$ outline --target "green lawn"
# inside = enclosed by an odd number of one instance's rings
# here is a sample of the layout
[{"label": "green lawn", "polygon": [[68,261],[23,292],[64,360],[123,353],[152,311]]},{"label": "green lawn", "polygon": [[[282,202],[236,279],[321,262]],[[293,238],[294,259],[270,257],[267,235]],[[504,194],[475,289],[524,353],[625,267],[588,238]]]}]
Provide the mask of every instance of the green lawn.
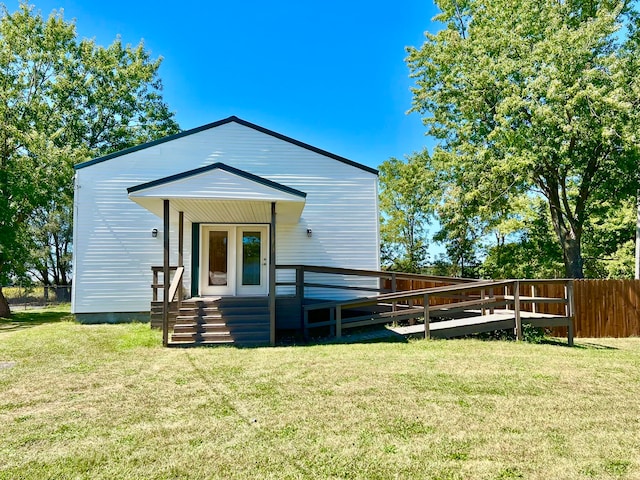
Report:
[{"label": "green lawn", "polygon": [[83,326],[63,320],[65,312],[52,317],[38,323],[36,313],[25,314],[21,321],[31,328],[5,328],[0,320],[0,478],[13,479],[318,478],[555,479],[640,477],[640,339],[577,341],[578,347],[571,349],[561,345],[469,340],[326,345],[247,349],[224,348],[162,349],[160,334],[143,324]]}]

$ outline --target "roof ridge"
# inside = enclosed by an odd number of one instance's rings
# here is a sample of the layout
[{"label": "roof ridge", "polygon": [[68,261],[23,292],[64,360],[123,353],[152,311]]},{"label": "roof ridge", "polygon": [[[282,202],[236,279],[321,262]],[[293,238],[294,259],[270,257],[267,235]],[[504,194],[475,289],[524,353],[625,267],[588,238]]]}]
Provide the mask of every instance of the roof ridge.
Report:
[{"label": "roof ridge", "polygon": [[226,118],[184,131],[155,140],[121,150],[74,165],[74,170],[79,170],[118,157],[187,136],[224,125],[233,122],[271,136],[300,147],[365,171],[373,174],[378,175],[378,171],[375,169],[354,161],[292,138],[232,115]]}]

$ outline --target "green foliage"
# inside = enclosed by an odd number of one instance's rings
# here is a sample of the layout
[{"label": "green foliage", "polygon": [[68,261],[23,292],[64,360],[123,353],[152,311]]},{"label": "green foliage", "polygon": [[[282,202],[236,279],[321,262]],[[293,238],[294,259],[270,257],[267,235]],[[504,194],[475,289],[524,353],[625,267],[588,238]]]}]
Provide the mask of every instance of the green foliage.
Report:
[{"label": "green foliage", "polygon": [[444,165],[448,184],[461,192],[452,196],[470,225],[496,229],[500,219],[518,213],[514,206],[523,195],[542,195],[546,201],[552,227],[563,256],[566,275],[583,277],[583,231],[595,209],[606,200],[614,209],[636,193],[637,184],[639,108],[640,37],[634,5],[615,2],[559,2],[531,0],[470,0],[462,2],[436,1],[442,12],[435,18],[445,26],[435,34],[427,33],[425,43],[419,48],[410,48],[407,60],[415,81],[413,110],[422,113],[427,132],[441,142],[432,156]]},{"label": "green foliage", "polygon": [[482,276],[488,278],[555,278],[563,276],[563,270],[562,253],[558,244],[554,239],[546,206],[540,199],[532,199],[527,205],[522,205],[521,219],[517,225],[512,225],[512,230],[509,236],[504,236],[505,241],[495,243],[487,248],[485,257],[482,267]]},{"label": "green foliage", "polygon": [[379,167],[380,175],[380,196],[382,256],[383,264],[390,269],[407,272],[421,272],[428,258],[427,249],[428,245],[427,226],[433,213],[434,197],[437,188],[428,152],[408,156],[406,162],[393,158],[386,161]]},{"label": "green foliage", "polygon": [[46,280],[68,283],[71,206],[73,194],[73,164],[179,130],[160,93],[162,86],[157,76],[160,59],[152,60],[142,43],[135,47],[125,46],[118,40],[105,49],[88,40],[77,40],[74,23],[65,22],[61,14],[53,13],[46,19],[22,2],[18,10],[12,14],[1,6],[0,35],[0,121],[0,285],[15,277],[24,276],[29,268],[38,273]]},{"label": "green foliage", "polygon": [[613,205],[609,202],[603,202],[594,211],[585,227],[584,236],[585,272],[587,277],[598,278],[634,278],[635,259],[636,213],[635,198],[619,205]]}]

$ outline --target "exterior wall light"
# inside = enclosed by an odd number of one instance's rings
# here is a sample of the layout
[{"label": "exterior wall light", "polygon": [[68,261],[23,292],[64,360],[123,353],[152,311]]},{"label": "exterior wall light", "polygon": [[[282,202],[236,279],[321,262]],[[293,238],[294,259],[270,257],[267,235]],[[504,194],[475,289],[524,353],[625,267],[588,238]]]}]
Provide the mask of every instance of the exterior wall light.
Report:
[{"label": "exterior wall light", "polygon": [[157,238],[158,234],[158,230],[159,229],[156,228],[152,229],[151,234],[153,238]]},{"label": "exterior wall light", "polygon": [[311,238],[313,234],[311,227],[310,229],[309,227],[306,231],[307,237]]}]

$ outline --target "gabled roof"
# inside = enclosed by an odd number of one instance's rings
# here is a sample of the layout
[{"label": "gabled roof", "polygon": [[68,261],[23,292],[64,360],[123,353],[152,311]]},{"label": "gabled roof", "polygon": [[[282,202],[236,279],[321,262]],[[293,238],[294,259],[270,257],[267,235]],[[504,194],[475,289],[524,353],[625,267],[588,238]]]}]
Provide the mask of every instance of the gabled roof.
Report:
[{"label": "gabled roof", "polygon": [[158,216],[163,216],[164,200],[169,200],[174,210],[184,212],[185,219],[193,223],[206,222],[237,223],[269,223],[271,219],[271,205],[275,204],[278,221],[285,223],[297,223],[305,206],[306,193],[221,163],[210,165],[128,188],[129,199]]},{"label": "gabled roof", "polygon": [[243,178],[250,181],[266,186],[272,189],[278,190],[301,198],[306,198],[306,193],[250,173],[227,165],[223,163],[218,162],[213,164],[166,177],[158,179],[128,188],[127,191],[129,194],[157,187],[178,181],[183,180],[215,170],[221,170]]},{"label": "gabled roof", "polygon": [[154,141],[149,142],[122,150],[75,165],[73,169],[77,170],[124,155],[194,134],[223,125],[233,122],[255,130],[308,150],[376,175],[379,174],[377,170],[362,164],[353,161],[278,133],[260,126],[241,119],[235,116],[230,117],[211,123],[175,134],[164,137]]}]

